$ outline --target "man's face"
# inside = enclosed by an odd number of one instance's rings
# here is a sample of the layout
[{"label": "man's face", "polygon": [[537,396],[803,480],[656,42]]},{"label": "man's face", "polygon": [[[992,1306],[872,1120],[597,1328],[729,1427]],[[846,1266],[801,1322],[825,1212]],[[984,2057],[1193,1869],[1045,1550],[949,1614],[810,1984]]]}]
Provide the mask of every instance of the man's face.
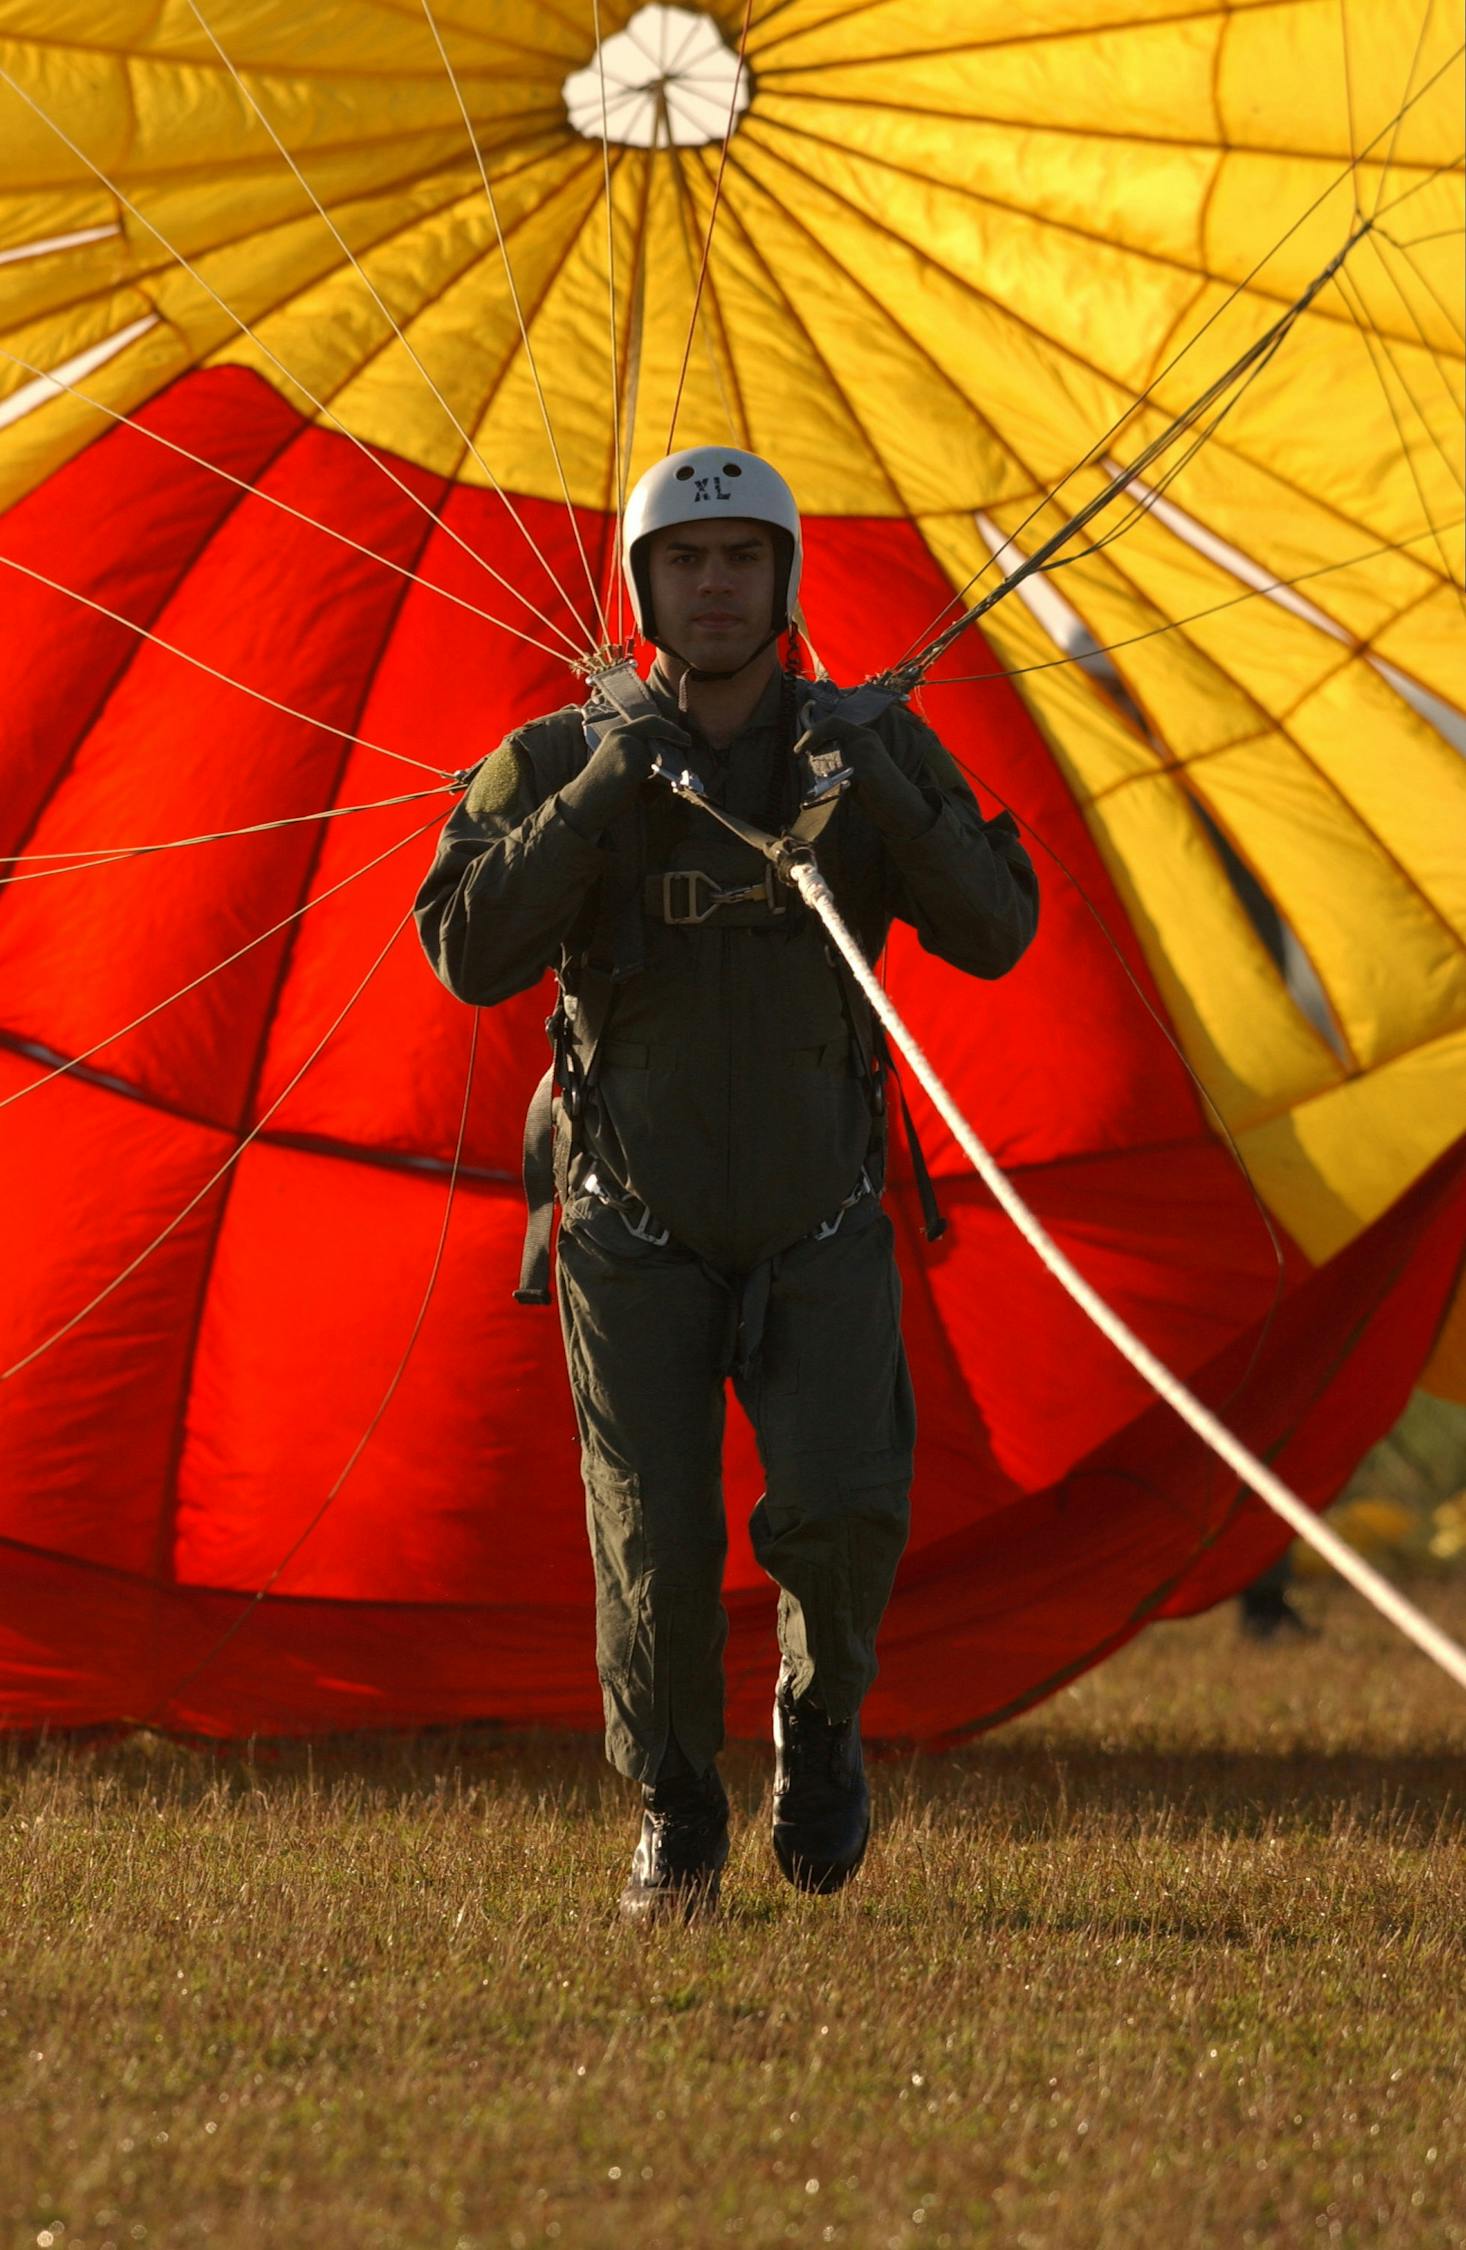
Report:
[{"label": "man's face", "polygon": [[647,552],[650,587],[659,637],[693,666],[721,672],[734,669],[750,657],[769,633],[774,595],[775,547],[769,528],[748,519],[724,518],[708,523],[672,527],[653,533]]}]

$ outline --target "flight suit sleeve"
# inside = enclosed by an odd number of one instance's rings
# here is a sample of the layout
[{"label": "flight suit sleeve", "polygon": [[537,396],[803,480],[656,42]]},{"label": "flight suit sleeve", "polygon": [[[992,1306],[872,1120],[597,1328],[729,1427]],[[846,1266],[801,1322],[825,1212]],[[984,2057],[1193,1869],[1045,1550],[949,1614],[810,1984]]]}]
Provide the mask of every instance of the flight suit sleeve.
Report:
[{"label": "flight suit sleeve", "polygon": [[888,913],[914,927],[923,948],[967,973],[992,980],[1015,966],[1035,934],[1038,915],[1038,881],[1012,815],[1005,811],[986,821],[962,773],[934,732],[904,706],[894,706],[876,729],[899,769],[918,786],[932,813],[928,825],[916,833],[883,832]]},{"label": "flight suit sleeve", "polygon": [[562,813],[556,792],[583,756],[578,713],[572,722],[512,735],[483,763],[443,831],[433,861],[413,908],[425,952],[441,980],[460,1000],[489,1006],[533,985],[558,958],[561,944],[608,864],[607,850],[579,834]]}]

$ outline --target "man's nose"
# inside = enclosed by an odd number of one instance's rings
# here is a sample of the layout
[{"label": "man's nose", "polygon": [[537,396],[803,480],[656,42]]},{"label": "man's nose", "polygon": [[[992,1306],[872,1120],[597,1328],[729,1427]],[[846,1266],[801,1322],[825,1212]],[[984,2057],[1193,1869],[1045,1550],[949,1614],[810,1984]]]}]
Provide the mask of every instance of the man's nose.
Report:
[{"label": "man's nose", "polygon": [[699,590],[704,593],[727,590],[730,580],[730,570],[724,559],[716,555],[705,556],[700,574]]}]

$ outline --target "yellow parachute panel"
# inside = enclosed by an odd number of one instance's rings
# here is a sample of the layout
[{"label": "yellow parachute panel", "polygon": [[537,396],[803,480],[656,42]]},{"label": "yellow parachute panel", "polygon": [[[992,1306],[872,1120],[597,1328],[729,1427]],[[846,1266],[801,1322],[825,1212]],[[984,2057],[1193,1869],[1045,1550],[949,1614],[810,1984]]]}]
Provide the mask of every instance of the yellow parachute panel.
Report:
[{"label": "yellow parachute panel", "polygon": [[[608,145],[572,124],[562,89],[596,52],[589,5],[301,6],[298,0],[0,0],[6,159],[0,184],[0,505],[30,490],[99,432],[194,366],[246,365],[320,422],[462,482],[614,509],[619,425],[629,475],[680,436],[718,433],[779,458],[810,515],[914,518],[957,586],[1033,548],[1270,326],[1366,218],[1366,236],[1166,489],[1170,456],[1131,495],[1124,533],[1056,575],[1060,611],[1007,600],[986,627],[1084,808],[1189,1053],[1281,1221],[1315,1259],[1330,1255],[1388,1206],[1461,1131],[1466,1010],[1463,742],[1462,60],[1459,12],[1417,0],[1271,0],[1225,10],[1167,0],[1036,0],[1020,17],[996,0],[758,1],[748,19],[745,96],[723,150],[717,96],[679,85],[676,45],[648,52],[645,87],[608,94]],[[1300,971],[1285,977],[1239,904],[1222,846],[1267,897]],[[656,110],[648,146],[613,123],[642,98]],[[634,36],[638,8],[604,0],[602,34]],[[705,13],[736,50],[744,10],[724,0]],[[702,105],[696,134],[675,124],[682,100]],[[1063,663],[1098,644],[1110,670]]]}]

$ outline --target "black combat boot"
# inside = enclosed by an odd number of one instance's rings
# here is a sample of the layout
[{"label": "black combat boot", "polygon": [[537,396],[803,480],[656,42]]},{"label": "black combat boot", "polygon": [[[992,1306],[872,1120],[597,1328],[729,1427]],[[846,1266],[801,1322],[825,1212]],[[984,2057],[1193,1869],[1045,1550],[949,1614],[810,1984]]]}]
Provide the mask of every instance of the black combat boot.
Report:
[{"label": "black combat boot", "polygon": [[869,1795],[864,1772],[857,1714],[835,1722],[808,1695],[795,1701],[788,1667],[781,1667],[774,1706],[775,1777],[773,1803],[773,1847],[784,1875],[798,1888],[826,1895],[839,1889],[858,1869],[865,1853],[870,1827]]},{"label": "black combat boot", "polygon": [[728,1857],[728,1799],[715,1766],[694,1776],[674,1742],[653,1783],[643,1786],[644,1811],[641,1835],[619,1903],[622,1917],[639,1923],[678,1915],[686,1920],[717,1908],[722,1869]]}]

